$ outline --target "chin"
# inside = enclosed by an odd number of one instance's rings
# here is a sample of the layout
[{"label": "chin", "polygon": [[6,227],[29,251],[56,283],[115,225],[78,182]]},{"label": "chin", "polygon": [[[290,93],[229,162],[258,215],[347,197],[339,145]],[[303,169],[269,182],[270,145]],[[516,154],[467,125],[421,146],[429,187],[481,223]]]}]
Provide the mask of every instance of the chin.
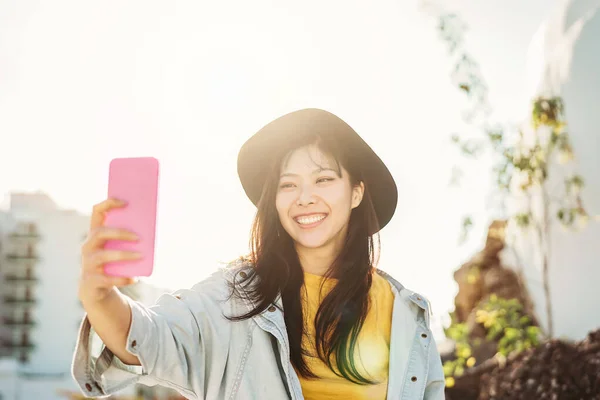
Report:
[{"label": "chin", "polygon": [[305,248],[314,249],[320,248],[324,246],[328,242],[326,241],[299,241],[295,242],[300,246]]},{"label": "chin", "polygon": [[297,245],[307,248],[313,249],[320,248],[324,246],[328,243],[330,238],[324,237],[320,235],[317,238],[315,234],[315,237],[309,237],[297,236],[293,238]]}]

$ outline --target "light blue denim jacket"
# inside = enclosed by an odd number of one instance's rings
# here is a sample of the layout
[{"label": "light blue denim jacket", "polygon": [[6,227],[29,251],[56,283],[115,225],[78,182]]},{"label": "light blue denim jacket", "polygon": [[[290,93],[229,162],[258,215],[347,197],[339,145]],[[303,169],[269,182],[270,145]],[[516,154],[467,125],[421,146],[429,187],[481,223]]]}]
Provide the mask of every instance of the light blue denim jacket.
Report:
[{"label": "light blue denim jacket", "polygon": [[[189,399],[288,399],[299,400],[303,398],[300,382],[290,360],[290,350],[280,302],[249,320],[232,322],[223,317],[243,314],[253,308],[249,300],[231,297],[228,283],[252,272],[252,265],[239,262],[215,273],[190,289],[162,295],[151,308],[130,299],[132,319],[127,341],[127,351],[139,358],[141,366],[126,366],[104,345],[98,357],[92,353],[90,342],[95,335],[86,316],[82,323],[73,359],[72,374],[85,395],[91,397],[107,396],[135,383],[171,387]],[[387,399],[400,400],[444,400],[444,379],[441,361],[429,324],[430,314],[428,302],[421,296],[408,290],[382,270],[377,272],[390,282],[394,295]]]}]

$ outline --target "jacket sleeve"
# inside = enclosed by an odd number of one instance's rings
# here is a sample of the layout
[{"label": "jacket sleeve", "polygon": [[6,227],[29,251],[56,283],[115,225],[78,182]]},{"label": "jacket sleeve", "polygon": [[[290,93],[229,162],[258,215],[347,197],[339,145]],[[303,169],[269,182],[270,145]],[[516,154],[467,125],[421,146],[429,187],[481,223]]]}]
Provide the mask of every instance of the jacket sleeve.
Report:
[{"label": "jacket sleeve", "polygon": [[[152,307],[147,307],[136,301],[128,299],[131,308],[132,318],[125,349],[140,360],[141,366],[132,366],[124,364],[106,347],[102,344],[98,336],[94,333],[86,316],[81,325],[73,359],[72,374],[84,394],[89,397],[105,397],[137,382],[150,386],[161,384],[175,389],[187,397],[196,397],[196,393],[203,390],[201,382],[192,376],[203,376],[207,362],[224,344],[227,335],[220,332],[223,340],[219,340],[212,328],[211,318],[223,318],[220,307],[204,307],[206,312],[192,312],[188,302],[195,302],[194,310],[203,304],[198,294],[188,289],[171,294],[163,294]],[[93,340],[100,341],[101,349],[99,356],[95,356],[91,344]],[[223,368],[218,361],[210,360],[215,368]]]},{"label": "jacket sleeve", "polygon": [[424,395],[424,400],[445,400],[445,379],[442,366],[441,358],[435,341],[433,337],[430,343],[429,356],[429,370]]}]

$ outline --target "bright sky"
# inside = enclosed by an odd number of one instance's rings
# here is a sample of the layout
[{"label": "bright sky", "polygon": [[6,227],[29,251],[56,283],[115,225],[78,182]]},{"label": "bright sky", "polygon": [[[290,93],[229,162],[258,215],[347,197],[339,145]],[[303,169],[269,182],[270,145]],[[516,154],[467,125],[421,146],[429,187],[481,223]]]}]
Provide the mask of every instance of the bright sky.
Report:
[{"label": "bright sky", "polygon": [[[105,198],[109,159],[115,157],[152,155],[162,162],[156,268],[149,282],[172,288],[187,287],[216,269],[217,261],[227,261],[245,252],[254,208],[241,189],[236,172],[237,150],[254,131],[281,114],[304,107],[326,108],[348,121],[382,157],[396,178],[400,193],[399,207],[392,223],[382,232],[382,267],[407,286],[428,296],[438,317],[452,308],[456,288],[451,272],[482,245],[484,225],[478,225],[473,239],[463,247],[456,246],[462,214],[471,211],[485,219],[486,169],[472,165],[462,190],[449,189],[450,170],[459,158],[449,143],[450,134],[463,128],[460,117],[462,97],[449,81],[451,62],[436,32],[434,20],[420,12],[417,1],[319,1],[285,2],[269,0],[216,2],[182,1],[106,1],[102,2],[13,0],[0,3],[0,192],[43,190],[61,206],[89,213],[93,204]],[[528,42],[548,10],[548,0],[458,1],[448,2],[469,24],[468,47],[480,62],[490,87],[492,103],[502,118],[517,118],[522,112],[520,98]]]}]

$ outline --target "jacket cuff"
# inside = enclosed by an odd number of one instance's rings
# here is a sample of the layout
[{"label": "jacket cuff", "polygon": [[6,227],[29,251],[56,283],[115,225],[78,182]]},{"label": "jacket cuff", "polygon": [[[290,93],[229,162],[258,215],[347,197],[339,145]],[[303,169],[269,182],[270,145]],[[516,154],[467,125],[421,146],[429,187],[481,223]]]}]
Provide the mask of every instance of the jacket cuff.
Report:
[{"label": "jacket cuff", "polygon": [[71,372],[82,393],[89,397],[106,397],[138,381],[141,376],[146,375],[148,368],[147,358],[154,359],[152,354],[143,360],[139,353],[146,343],[144,331],[147,331],[148,315],[144,307],[126,296],[131,310],[132,318],[127,339],[126,350],[140,359],[141,366],[126,365],[107,348],[93,329],[86,314],[80,326],[78,339],[74,353]]}]

